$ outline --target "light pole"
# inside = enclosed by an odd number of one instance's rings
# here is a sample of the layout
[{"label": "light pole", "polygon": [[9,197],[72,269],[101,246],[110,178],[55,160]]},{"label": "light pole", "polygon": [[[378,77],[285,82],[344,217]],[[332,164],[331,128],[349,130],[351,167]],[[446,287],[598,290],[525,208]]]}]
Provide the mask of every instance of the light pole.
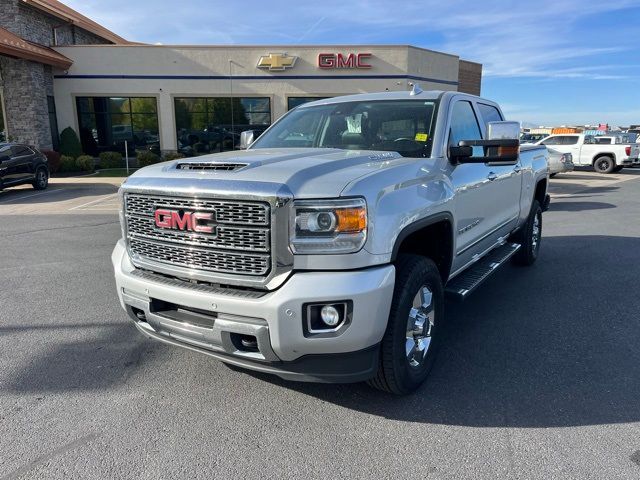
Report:
[{"label": "light pole", "polygon": [[232,146],[232,150],[235,150],[235,144],[234,117],[233,94],[233,79],[232,70],[233,60],[229,59],[229,74],[230,86],[231,118],[231,130]]}]

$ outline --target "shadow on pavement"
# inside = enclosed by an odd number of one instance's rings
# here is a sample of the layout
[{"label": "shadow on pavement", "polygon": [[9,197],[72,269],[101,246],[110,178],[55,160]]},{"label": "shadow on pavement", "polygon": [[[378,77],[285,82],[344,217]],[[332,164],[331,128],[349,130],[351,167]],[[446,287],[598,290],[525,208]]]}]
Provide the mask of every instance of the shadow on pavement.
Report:
[{"label": "shadow on pavement", "polygon": [[559,201],[552,201],[549,206],[549,211],[563,211],[572,212],[590,210],[596,210],[616,208],[616,206],[612,204],[600,202],[586,201],[573,202]]},{"label": "shadow on pavement", "polygon": [[[503,267],[463,304],[447,304],[447,342],[441,351],[427,383],[412,396],[396,397],[371,389],[365,385],[329,385],[286,382],[275,377],[254,373],[237,373],[228,378],[217,378],[218,388],[233,392],[233,386],[224,382],[247,382],[245,375],[349,409],[400,421],[480,427],[531,427],[538,428],[640,422],[640,316],[640,301],[635,291],[640,273],[640,238],[604,236],[545,237],[539,262],[531,268]],[[4,387],[21,393],[102,390],[125,381],[135,372],[152,363],[155,369],[176,369],[171,349],[141,338],[132,325],[119,324],[106,327],[86,341],[65,341],[34,357],[17,376]],[[212,379],[204,368],[196,371],[195,385]],[[594,267],[594,259],[605,268]],[[263,391],[258,384],[254,391]]]},{"label": "shadow on pavement", "polygon": [[[103,325],[99,334],[90,340],[58,343],[44,354],[32,359],[28,368],[17,377],[10,387],[13,391],[37,393],[94,390],[101,389],[106,390],[115,385],[125,382],[141,363],[155,360],[156,353],[161,352],[160,345],[150,341],[139,335],[132,324],[128,323]],[[91,323],[87,325],[76,325],[74,329],[87,328],[95,328]],[[35,330],[46,329],[46,326],[34,326]],[[67,328],[53,325],[49,328]],[[9,328],[9,332],[16,330]]]},{"label": "shadow on pavement", "polygon": [[[640,422],[640,350],[637,345],[640,334],[640,302],[634,292],[640,273],[640,238],[600,236],[545,237],[539,262],[531,268],[504,267],[463,304],[447,304],[448,343],[441,351],[427,383],[415,394],[405,397],[396,397],[376,391],[364,385],[329,385],[286,382],[263,374],[247,374],[343,407],[386,418],[403,421],[481,427],[532,427],[536,428]],[[593,268],[592,260],[607,257],[607,269]]]}]

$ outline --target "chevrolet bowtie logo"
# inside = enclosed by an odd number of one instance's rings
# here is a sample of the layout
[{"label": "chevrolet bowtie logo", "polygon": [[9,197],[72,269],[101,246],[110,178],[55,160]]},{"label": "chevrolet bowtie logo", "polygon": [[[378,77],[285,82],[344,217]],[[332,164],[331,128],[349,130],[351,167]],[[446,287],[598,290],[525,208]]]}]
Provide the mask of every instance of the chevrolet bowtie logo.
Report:
[{"label": "chevrolet bowtie logo", "polygon": [[280,53],[270,53],[269,55],[261,56],[258,62],[258,68],[263,68],[267,69],[271,71],[282,71],[288,68],[292,68],[294,65],[297,58],[296,56],[290,56],[286,54]]}]

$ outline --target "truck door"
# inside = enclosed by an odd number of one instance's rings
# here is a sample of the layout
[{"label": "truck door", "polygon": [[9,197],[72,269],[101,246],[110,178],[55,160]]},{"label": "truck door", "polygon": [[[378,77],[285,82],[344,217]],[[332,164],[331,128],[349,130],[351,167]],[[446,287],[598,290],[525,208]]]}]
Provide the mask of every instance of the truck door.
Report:
[{"label": "truck door", "polygon": [[553,146],[553,149],[562,153],[572,153],[574,164],[580,164],[581,148],[580,135],[552,135],[539,143],[549,146]]},{"label": "truck door", "polygon": [[[488,171],[487,176],[491,181],[490,188],[492,200],[491,210],[495,213],[492,222],[497,230],[497,236],[507,235],[515,226],[520,215],[520,202],[522,187],[522,177],[520,160],[515,164],[508,165],[497,163],[484,163]],[[483,131],[483,136],[487,139],[488,122],[504,120],[495,106],[478,102],[476,104],[479,115],[482,120],[481,124]]]},{"label": "truck door", "polygon": [[[455,212],[456,224],[454,233],[456,258],[454,260],[453,271],[467,264],[479,250],[486,244],[490,244],[495,226],[495,200],[492,195],[493,183],[489,176],[490,171],[485,164],[469,163],[455,165],[449,162],[450,173],[453,186],[456,195],[455,206]],[[482,136],[479,123],[471,102],[464,100],[457,100],[452,106],[451,111],[447,153],[450,146],[457,146],[459,141],[466,140],[481,140]],[[483,147],[474,147],[474,155],[483,156]]]}]

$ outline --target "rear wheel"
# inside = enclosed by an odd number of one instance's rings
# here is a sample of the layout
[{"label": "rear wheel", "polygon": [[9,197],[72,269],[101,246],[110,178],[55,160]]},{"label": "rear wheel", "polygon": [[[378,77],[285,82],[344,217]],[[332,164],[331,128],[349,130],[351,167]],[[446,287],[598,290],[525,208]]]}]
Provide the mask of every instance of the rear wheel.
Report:
[{"label": "rear wheel", "polygon": [[39,167],[36,173],[34,182],[32,184],[34,189],[38,190],[42,190],[46,189],[48,185],[49,175],[48,170],[44,167]]},{"label": "rear wheel", "polygon": [[607,156],[602,156],[597,158],[594,162],[593,167],[596,172],[606,174],[612,173],[616,167],[615,161],[611,157]]},{"label": "rear wheel", "polygon": [[404,254],[399,256],[396,265],[396,280],[388,325],[381,344],[380,361],[376,376],[369,381],[370,385],[378,389],[400,395],[407,394],[417,389],[426,379],[433,365],[443,335],[444,297],[442,281],[438,270],[433,260],[417,255]]}]

